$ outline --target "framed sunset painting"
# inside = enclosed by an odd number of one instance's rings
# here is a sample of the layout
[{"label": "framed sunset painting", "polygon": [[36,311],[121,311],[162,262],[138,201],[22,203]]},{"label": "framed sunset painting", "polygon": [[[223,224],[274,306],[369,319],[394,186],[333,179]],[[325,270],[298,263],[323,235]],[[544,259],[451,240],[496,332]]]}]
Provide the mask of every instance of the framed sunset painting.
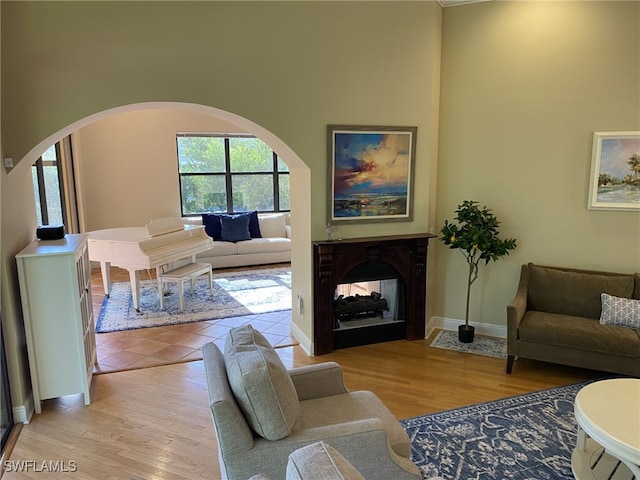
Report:
[{"label": "framed sunset painting", "polygon": [[329,181],[330,192],[328,206],[328,222],[334,224],[368,222],[403,221],[411,221],[412,217],[413,183],[417,127],[348,126],[328,125]]},{"label": "framed sunset painting", "polygon": [[640,132],[594,132],[588,204],[588,209],[595,210],[617,210],[640,211]]}]

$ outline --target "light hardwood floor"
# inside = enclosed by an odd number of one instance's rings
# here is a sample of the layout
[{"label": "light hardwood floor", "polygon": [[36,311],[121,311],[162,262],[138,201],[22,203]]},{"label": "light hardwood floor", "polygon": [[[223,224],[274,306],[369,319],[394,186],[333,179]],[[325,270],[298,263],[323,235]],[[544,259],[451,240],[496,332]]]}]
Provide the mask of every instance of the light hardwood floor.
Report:
[{"label": "light hardwood floor", "polygon": [[[14,468],[21,461],[30,461],[30,471],[5,471],[3,479],[59,478],[60,474],[42,474],[42,464],[77,470],[69,477],[75,479],[187,480],[220,478],[214,431],[207,403],[207,393],[202,360],[184,363],[99,375],[93,379],[91,405],[85,406],[80,395],[44,401],[42,414],[35,416],[30,424],[23,426],[7,465]],[[297,366],[332,360],[342,364],[346,385],[350,390],[365,389],[376,392],[399,420],[405,418],[599,377],[600,373],[525,360],[516,361],[512,375],[505,374],[505,360],[450,351],[429,347],[429,341],[396,341],[335,351],[328,355],[310,358],[297,346],[277,349],[286,366]]]}]

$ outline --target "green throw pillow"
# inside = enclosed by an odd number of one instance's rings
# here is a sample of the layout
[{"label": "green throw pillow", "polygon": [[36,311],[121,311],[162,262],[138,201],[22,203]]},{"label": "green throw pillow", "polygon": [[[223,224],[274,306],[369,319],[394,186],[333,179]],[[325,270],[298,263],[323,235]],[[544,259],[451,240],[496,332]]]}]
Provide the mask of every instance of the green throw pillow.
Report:
[{"label": "green throw pillow", "polygon": [[262,437],[272,441],[279,440],[289,435],[300,414],[300,405],[296,390],[285,366],[271,345],[260,332],[249,325],[245,325],[230,330],[226,340],[224,356],[228,379],[236,400],[253,430]]}]

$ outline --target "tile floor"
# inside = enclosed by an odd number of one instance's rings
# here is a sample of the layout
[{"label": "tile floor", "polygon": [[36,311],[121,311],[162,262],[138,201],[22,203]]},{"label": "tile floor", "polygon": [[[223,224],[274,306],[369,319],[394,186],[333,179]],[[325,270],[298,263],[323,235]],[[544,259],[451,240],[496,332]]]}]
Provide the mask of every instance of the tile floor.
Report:
[{"label": "tile floor", "polygon": [[[118,332],[100,333],[96,334],[97,353],[97,363],[94,373],[103,373],[156,366],[201,359],[200,347],[212,340],[222,348],[227,332],[232,328],[249,322],[257,329],[261,331],[274,346],[281,347],[298,343],[290,334],[291,311],[281,311],[268,313],[197,322],[179,325],[148,328]],[[100,268],[92,270],[92,291],[94,316],[96,322],[104,296]],[[128,281],[128,272],[118,269],[112,268],[111,275],[113,281]]]}]

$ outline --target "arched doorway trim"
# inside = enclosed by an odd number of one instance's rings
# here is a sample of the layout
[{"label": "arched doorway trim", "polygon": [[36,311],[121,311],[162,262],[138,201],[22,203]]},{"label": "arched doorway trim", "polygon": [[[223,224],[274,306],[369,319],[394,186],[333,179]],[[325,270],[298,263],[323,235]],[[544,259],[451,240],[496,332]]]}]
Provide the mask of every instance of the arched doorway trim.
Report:
[{"label": "arched doorway trim", "polygon": [[[52,145],[78,130],[95,122],[114,115],[136,111],[158,109],[170,109],[188,111],[217,118],[237,126],[261,139],[271,147],[289,167],[292,174],[297,173],[306,185],[299,185],[295,188],[299,193],[305,192],[291,204],[292,225],[296,241],[292,248],[292,275],[296,278],[295,286],[292,290],[292,298],[297,298],[300,304],[313,305],[313,295],[311,291],[311,250],[305,247],[311,242],[310,226],[311,219],[308,213],[311,209],[309,192],[311,188],[310,168],[302,160],[287,144],[270,131],[248,119],[230,112],[206,105],[178,102],[143,102],[116,107],[93,114],[72,123],[44,139],[26,154],[9,174],[30,174],[29,170],[35,161]],[[292,335],[299,341],[302,348],[309,354],[313,354],[312,309],[292,309]],[[303,212],[300,216],[295,212]]]},{"label": "arched doorway trim", "polygon": [[307,167],[297,154],[285,143],[278,137],[263,127],[239,115],[206,105],[178,102],[143,102],[116,107],[87,116],[67,126],[46,138],[29,151],[21,161],[16,165],[16,169],[27,169],[52,145],[81,128],[113,115],[140,110],[159,109],[174,109],[185,110],[215,117],[236,125],[259,138],[269,145],[273,150],[277,151],[279,156],[291,168]]}]

